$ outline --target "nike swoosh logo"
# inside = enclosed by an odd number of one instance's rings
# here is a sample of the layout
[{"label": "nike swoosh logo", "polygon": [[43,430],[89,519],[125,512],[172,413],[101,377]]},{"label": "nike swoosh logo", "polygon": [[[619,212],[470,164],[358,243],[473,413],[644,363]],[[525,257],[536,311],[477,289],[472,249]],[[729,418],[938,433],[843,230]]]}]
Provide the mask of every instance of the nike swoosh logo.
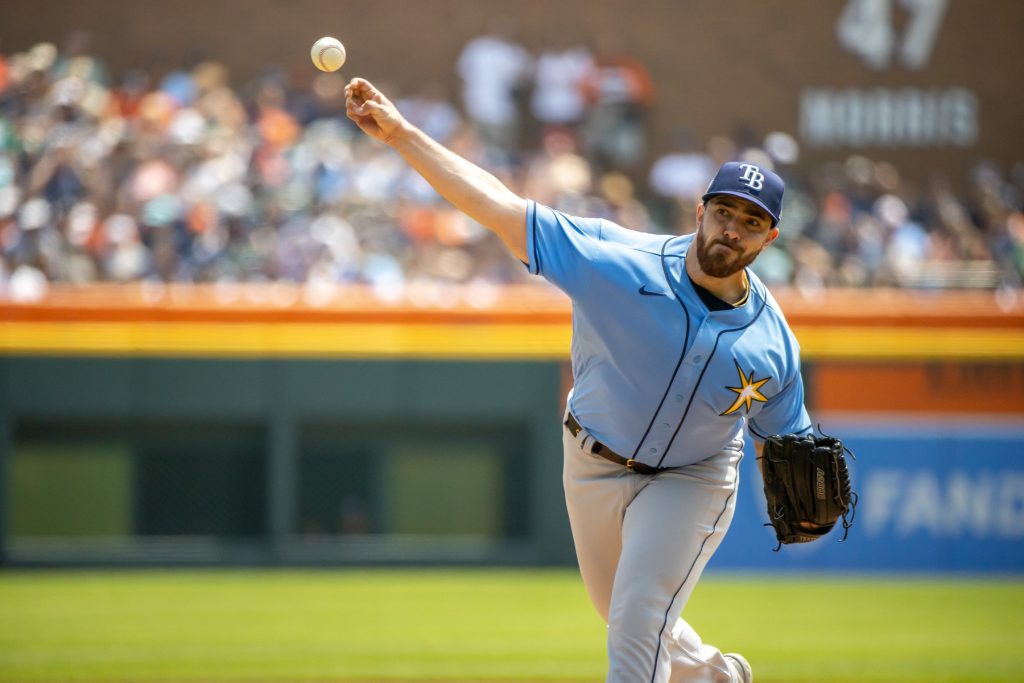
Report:
[{"label": "nike swoosh logo", "polygon": [[646,296],[658,296],[667,297],[668,295],[662,292],[652,291],[646,289],[646,285],[642,285],[639,289],[639,294]]}]

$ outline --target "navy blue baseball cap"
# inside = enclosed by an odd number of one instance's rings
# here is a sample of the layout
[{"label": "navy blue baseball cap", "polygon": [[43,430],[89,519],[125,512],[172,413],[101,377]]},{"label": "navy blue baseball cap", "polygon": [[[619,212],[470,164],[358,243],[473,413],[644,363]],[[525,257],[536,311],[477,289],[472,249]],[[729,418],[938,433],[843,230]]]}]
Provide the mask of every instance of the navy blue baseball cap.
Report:
[{"label": "navy blue baseball cap", "polygon": [[711,182],[702,198],[705,203],[712,196],[724,194],[735,196],[751,202],[762,208],[773,218],[773,227],[780,222],[785,186],[784,181],[770,169],[747,162],[740,161],[724,163]]}]

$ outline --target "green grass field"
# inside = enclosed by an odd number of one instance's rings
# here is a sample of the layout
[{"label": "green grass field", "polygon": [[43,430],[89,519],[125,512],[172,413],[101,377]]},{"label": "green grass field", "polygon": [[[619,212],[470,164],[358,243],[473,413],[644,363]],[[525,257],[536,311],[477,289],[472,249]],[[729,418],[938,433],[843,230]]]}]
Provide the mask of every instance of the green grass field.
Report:
[{"label": "green grass field", "polygon": [[[576,572],[563,570],[253,571],[0,572],[0,681],[339,681],[488,681],[553,682],[602,681],[605,667],[604,628],[590,607]],[[748,655],[758,683],[847,682],[1024,681],[1024,581],[955,581],[769,577],[737,578],[711,576],[698,587],[685,615],[708,642]]]}]

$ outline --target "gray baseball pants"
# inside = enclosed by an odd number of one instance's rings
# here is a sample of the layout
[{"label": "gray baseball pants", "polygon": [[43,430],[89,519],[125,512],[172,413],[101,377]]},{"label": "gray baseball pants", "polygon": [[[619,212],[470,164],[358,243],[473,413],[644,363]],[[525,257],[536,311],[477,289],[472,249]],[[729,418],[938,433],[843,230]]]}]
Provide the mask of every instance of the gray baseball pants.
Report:
[{"label": "gray baseball pants", "polygon": [[575,437],[563,428],[564,469],[563,484],[581,574],[592,603],[608,625],[608,683],[734,683],[733,673],[719,649],[703,643],[697,633],[680,616],[703,570],[724,537],[734,514],[743,444],[740,438],[707,460],[651,476],[634,473],[589,451],[594,438],[584,429]]}]

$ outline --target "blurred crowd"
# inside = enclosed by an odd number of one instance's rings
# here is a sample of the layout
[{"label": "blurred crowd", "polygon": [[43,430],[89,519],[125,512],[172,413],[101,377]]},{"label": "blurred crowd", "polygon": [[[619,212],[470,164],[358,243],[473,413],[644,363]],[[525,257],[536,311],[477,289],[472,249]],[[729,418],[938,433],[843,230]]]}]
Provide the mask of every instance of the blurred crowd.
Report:
[{"label": "blurred crowd", "polygon": [[[368,284],[387,297],[409,286],[519,283],[530,279],[492,235],[448,206],[391,151],[365,137],[344,117],[343,76],[323,73],[302,84],[282,69],[268,69],[253,83],[234,88],[224,65],[204,60],[161,75],[140,70],[111,75],[82,34],[60,46],[42,43],[23,53],[0,55],[0,299],[29,300],[41,296],[51,282],[294,282],[328,290],[347,283]],[[670,149],[654,149],[649,142],[648,121],[657,96],[645,67],[611,39],[596,41],[592,48],[563,42],[533,55],[517,43],[510,27],[500,24],[466,44],[455,67],[461,80],[461,101],[433,83],[403,94],[383,83],[407,118],[465,157],[482,164],[521,194],[571,213],[604,216],[633,229],[674,234],[693,231],[696,201],[719,163],[740,157],[774,168],[788,180],[781,239],[754,264],[765,281],[812,290],[834,286],[1019,288],[1024,270],[1024,162],[1009,170],[980,162],[967,180],[934,178],[926,187],[912,186],[895,167],[856,155],[801,175],[798,141],[781,131],[759,139],[741,130],[703,141],[684,128],[675,132]]]}]

